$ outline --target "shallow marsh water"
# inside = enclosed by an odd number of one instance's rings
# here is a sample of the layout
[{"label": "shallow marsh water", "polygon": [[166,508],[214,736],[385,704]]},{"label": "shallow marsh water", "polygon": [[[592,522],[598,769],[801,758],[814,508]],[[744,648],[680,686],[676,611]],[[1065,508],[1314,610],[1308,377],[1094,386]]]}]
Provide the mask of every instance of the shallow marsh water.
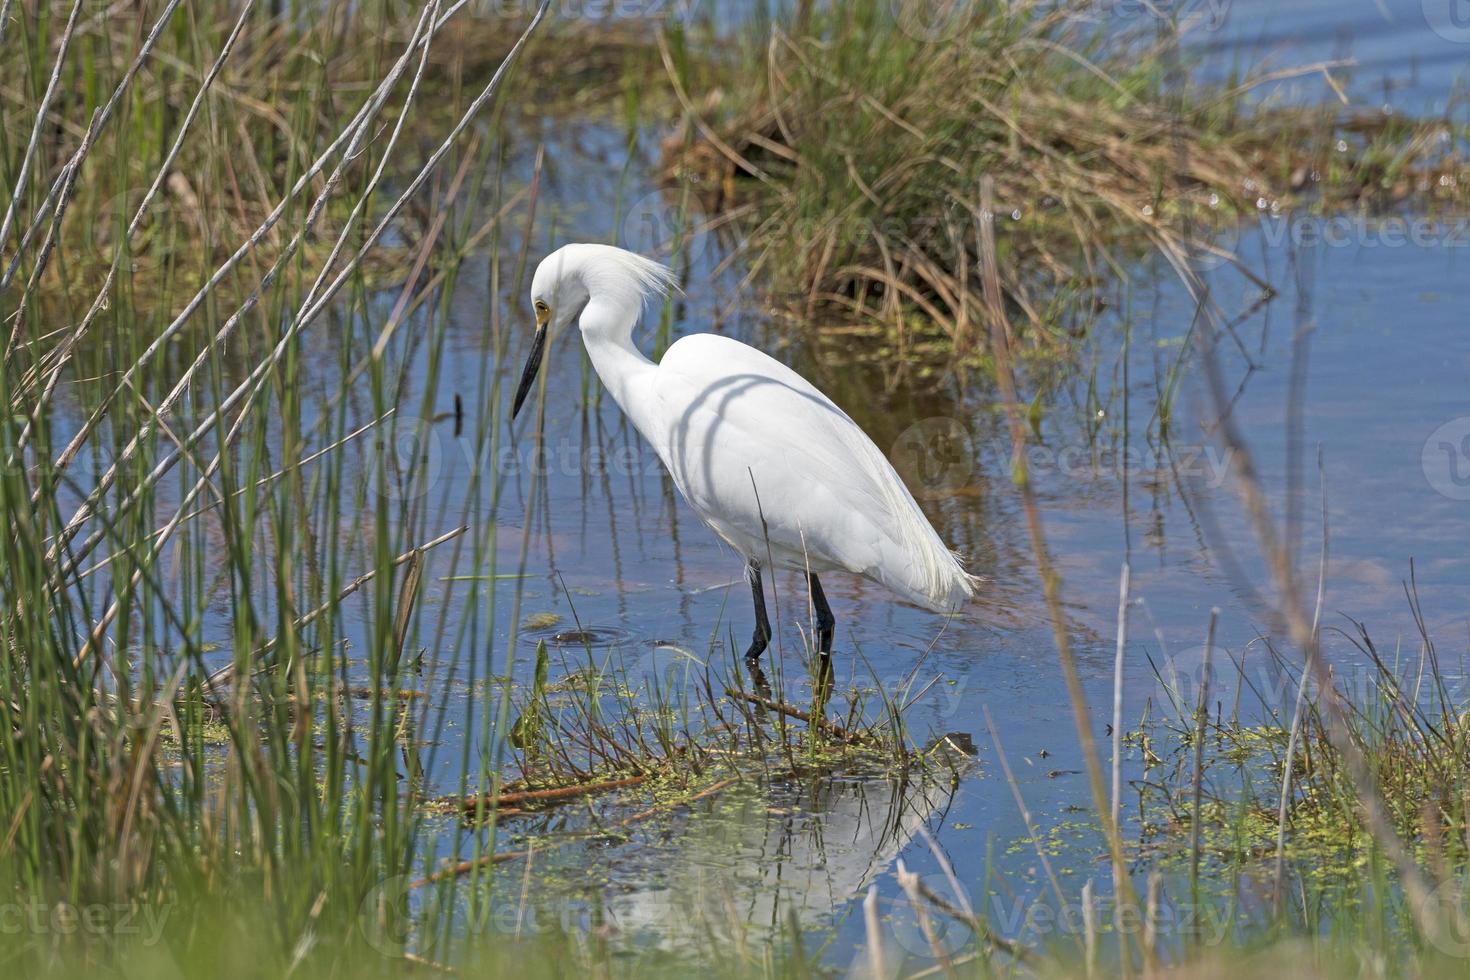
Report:
[{"label": "shallow marsh water", "polygon": [[[623,844],[574,844],[532,864],[543,904],[523,914],[520,864],[510,866],[489,926],[520,932],[548,916],[578,927],[606,917],[633,941],[675,946],[701,926],[781,930],[792,913],[834,966],[846,966],[863,935],[855,900],[877,882],[903,950],[928,955],[891,874],[900,858],[948,892],[944,865],[977,897],[1002,880],[1009,896],[992,925],[1032,940],[1045,931],[1005,912],[1028,907],[1047,891],[1024,825],[986,721],[988,711],[1035,823],[1057,834],[1056,865],[1069,895],[1091,877],[1106,891],[1103,852],[1079,812],[1090,805],[1073,723],[1010,470],[1009,449],[991,386],[840,359],[826,346],[818,358],[763,308],[718,235],[700,235],[682,246],[690,271],[665,337],[652,310],[639,335],[646,350],[689,331],[723,331],[767,349],[806,373],[888,449],[947,541],[990,581],[982,602],[951,622],[894,601],[872,585],[832,575],[824,583],[837,615],[838,688],[897,690],[920,658],[906,721],[916,743],[945,732],[970,733],[980,753],[958,778],[903,781],[852,773],[764,786],[757,780],[635,829]],[[517,243],[502,252],[496,289],[488,262],[472,256],[436,314],[419,314],[395,337],[389,354],[407,367],[396,453],[428,452],[425,484],[409,489],[422,541],[467,523],[488,550],[478,561],[445,548],[428,554],[421,614],[446,628],[423,627],[426,669],[449,694],[443,726],[426,746],[429,791],[449,794],[491,725],[504,725],[499,678],[529,683],[538,639],[551,641],[553,679],[615,657],[633,678],[683,679],[682,665],[709,660],[728,671],[752,625],[739,560],[696,520],[592,375],[574,332],[553,339],[547,355],[543,428],[537,442],[535,404],[516,428],[492,438],[482,429],[487,378],[506,400],[530,340],[526,292],[513,284]],[[1410,242],[1391,225],[1267,216],[1238,235],[1242,259],[1279,291],[1273,300],[1229,266],[1207,272],[1214,300],[1234,324],[1224,359],[1234,410],[1274,502],[1297,501],[1304,567],[1316,564],[1320,492],[1325,485],[1331,538],[1325,621],[1364,620],[1385,648],[1415,633],[1402,585],[1413,565],[1428,626],[1450,646],[1462,636],[1470,561],[1460,529],[1470,495],[1470,337],[1470,233],[1450,224]],[[1234,460],[1202,428],[1201,382],[1188,354],[1196,304],[1163,262],[1140,262],[1073,362],[1033,364],[1026,390],[1044,392],[1031,465],[1098,739],[1109,723],[1119,566],[1131,563],[1136,607],[1126,656],[1124,719],[1174,710],[1160,672],[1193,690],[1209,610],[1220,607],[1219,645],[1280,704],[1294,689],[1260,648],[1261,610],[1241,585],[1268,581],[1233,495]],[[528,180],[538,141],[547,152],[530,262],[560,241],[616,239],[637,249],[668,244],[667,221],[679,205],[651,184],[657,133],[633,142],[610,122],[549,122],[513,145],[507,184]],[[1407,111],[1440,110],[1469,48],[1402,17],[1387,35],[1363,28],[1371,55],[1354,81],[1359,92],[1375,86],[1374,72],[1413,81],[1386,87]],[[1261,41],[1307,62],[1343,46],[1339,5],[1307,5],[1289,14],[1232,4],[1215,43],[1250,60]],[[778,636],[769,657],[783,660],[792,701],[808,700],[799,665],[807,619],[804,590],[793,576],[775,578]],[[312,337],[323,393],[338,382],[335,330],[370,344],[398,296],[391,289]],[[1300,444],[1288,445],[1295,334],[1311,331],[1302,376]],[[437,819],[426,848],[435,856],[472,853],[471,831]],[[1181,373],[1166,440],[1155,415],[1177,364]],[[1327,636],[1344,677],[1356,669],[1346,643]],[[1352,23],[1375,26],[1380,7],[1357,4]],[[537,833],[578,825],[585,815],[559,814]],[[1124,763],[1129,781],[1144,774],[1136,745]],[[407,437],[420,417],[430,420],[425,443]],[[522,829],[512,820],[498,830],[507,848]],[[229,623],[207,624],[226,650]],[[1293,452],[1303,478],[1290,494]],[[495,329],[510,339],[496,360]],[[424,339],[442,326],[438,354]],[[495,575],[475,592],[465,579]]]},{"label": "shallow marsh water", "polygon": [[[903,462],[913,461],[916,438],[936,483],[921,495],[941,532],[991,583],[981,604],[950,622],[890,600],[868,584],[832,576],[826,587],[839,619],[837,651],[840,687],[898,689],[921,655],[914,691],[935,680],[905,714],[916,742],[944,732],[969,732],[980,750],[976,764],[953,789],[834,779],[730,794],[668,824],[658,820],[623,847],[576,849],[541,868],[564,889],[575,922],[595,909],[635,935],[678,936],[689,907],[716,894],[737,904],[708,910],[712,921],[781,929],[788,905],[806,927],[831,940],[831,959],[844,963],[863,932],[853,901],[875,881],[920,956],[928,946],[904,911],[891,872],[897,859],[943,883],[939,849],[964,885],[979,895],[991,873],[1018,896],[996,912],[1006,922],[1046,891],[1017,808],[984,718],[988,709],[1036,824],[1059,832],[1058,867],[1069,891],[1107,875],[1102,850],[1076,811],[1090,806],[1081,757],[1009,469],[1009,454],[985,386],[902,393],[881,404],[858,394],[867,371],[796,361]],[[1467,261],[1453,246],[1298,248],[1272,243],[1270,226],[1245,233],[1240,250],[1282,293],[1235,325],[1243,348],[1227,357],[1237,418],[1276,501],[1285,498],[1292,334],[1300,327],[1312,330],[1302,402],[1302,562],[1313,568],[1320,541],[1314,447],[1322,447],[1331,541],[1326,607],[1328,628],[1362,619],[1386,648],[1415,636],[1404,588],[1412,560],[1431,630],[1448,641],[1462,633],[1470,560],[1455,529],[1464,514],[1462,456],[1441,456],[1435,431],[1464,422],[1463,378],[1470,363],[1462,316],[1470,301]],[[1294,675],[1277,668],[1260,644],[1261,612],[1219,560],[1227,552],[1254,584],[1267,581],[1233,494],[1233,460],[1200,430],[1198,376],[1186,366],[1170,441],[1149,426],[1167,370],[1185,352],[1194,306],[1163,267],[1139,269],[1126,306],[1095,329],[1085,358],[1055,378],[1031,461],[1091,708],[1094,736],[1103,740],[1109,718],[1119,565],[1131,562],[1136,607],[1126,661],[1124,717],[1131,726],[1146,712],[1177,713],[1160,673],[1188,699],[1197,688],[1208,610],[1221,607],[1214,683],[1231,695],[1221,654],[1243,662],[1251,680],[1283,709],[1294,692]],[[569,629],[598,631],[590,653],[577,637],[560,647],[553,674],[613,658],[634,678],[682,679],[687,658],[714,658],[726,672],[751,627],[739,560],[692,516],[611,403],[588,384],[578,338],[565,335],[550,350],[544,436],[551,458],[533,491],[527,428],[509,448],[522,469],[509,479],[499,566],[527,577],[498,585],[504,609],[519,585],[523,612],[544,622],[513,641],[515,677],[528,678],[536,641]],[[750,315],[724,319],[721,309],[755,308],[729,285],[703,282],[712,255],[699,263],[675,312],[675,332],[718,328],[781,351],[777,331]],[[800,582],[776,580],[781,629],[772,657],[784,657],[792,701],[810,698],[799,664],[808,618]],[[1257,288],[1229,269],[1210,274],[1222,309],[1245,311],[1259,300]],[[448,436],[439,492],[449,504],[443,527],[457,519],[463,470]],[[444,409],[480,349],[473,314],[461,338],[465,358],[440,381]],[[575,152],[562,148],[566,182],[552,181],[548,193],[587,194]],[[1363,668],[1340,637],[1327,637],[1344,678]],[[567,227],[564,237],[606,237],[595,218]],[[1128,748],[1125,778],[1143,777],[1138,748]],[[523,530],[531,540],[523,566],[518,563]],[[484,298],[459,298],[457,308],[474,309]],[[497,652],[508,642],[502,625],[493,640]]]}]

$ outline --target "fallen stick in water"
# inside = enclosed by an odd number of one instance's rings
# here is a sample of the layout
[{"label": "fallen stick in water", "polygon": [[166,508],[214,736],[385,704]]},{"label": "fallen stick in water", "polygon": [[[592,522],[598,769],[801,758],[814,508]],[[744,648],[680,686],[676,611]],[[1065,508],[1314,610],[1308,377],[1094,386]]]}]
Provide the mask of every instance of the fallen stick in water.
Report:
[{"label": "fallen stick in water", "polygon": [[828,734],[848,742],[860,741],[866,737],[863,733],[856,733],[834,723],[824,717],[814,717],[809,713],[796,708],[785,703],[751,693],[730,688],[725,688],[726,694],[731,697],[748,701],[783,715],[819,728]]},{"label": "fallen stick in water", "polygon": [[647,780],[647,776],[636,776],[621,779],[577,784],[552,788],[504,793],[498,795],[488,794],[472,797],[447,796],[439,798],[435,803],[452,806],[467,811],[474,811],[483,806],[487,811],[493,808],[505,815],[505,806],[529,803],[555,802],[637,785]]}]

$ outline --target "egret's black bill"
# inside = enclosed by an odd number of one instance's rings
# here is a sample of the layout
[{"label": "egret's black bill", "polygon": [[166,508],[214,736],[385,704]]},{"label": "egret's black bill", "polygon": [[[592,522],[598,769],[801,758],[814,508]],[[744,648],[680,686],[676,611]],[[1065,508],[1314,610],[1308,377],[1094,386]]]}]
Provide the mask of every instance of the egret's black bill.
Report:
[{"label": "egret's black bill", "polygon": [[545,323],[537,326],[532,348],[516,392],[512,408],[512,422],[515,420],[536,379],[543,356],[548,331]]}]

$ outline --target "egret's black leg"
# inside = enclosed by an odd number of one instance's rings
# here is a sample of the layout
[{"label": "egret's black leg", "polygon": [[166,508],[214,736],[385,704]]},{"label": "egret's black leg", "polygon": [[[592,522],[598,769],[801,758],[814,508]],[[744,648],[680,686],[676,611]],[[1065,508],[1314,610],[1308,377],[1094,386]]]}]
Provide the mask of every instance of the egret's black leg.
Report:
[{"label": "egret's black leg", "polygon": [[769,644],[772,633],[766,610],[759,563],[752,559],[747,564],[747,574],[751,583],[754,604],[756,623],[751,645],[746,654],[745,659],[747,669],[756,692],[763,697],[770,698],[771,693],[769,684],[759,664],[760,657]]},{"label": "egret's black leg", "polygon": [[829,606],[817,575],[809,572],[807,576],[815,615],[819,652],[830,655],[835,629],[835,618]]},{"label": "egret's black leg", "polygon": [[759,563],[752,559],[747,564],[747,574],[751,584],[756,623],[751,645],[745,656],[747,663],[755,664],[768,646],[772,635],[765,604]]},{"label": "egret's black leg", "polygon": [[825,694],[829,692],[833,676],[831,657],[832,644],[835,631],[835,618],[827,601],[819,580],[815,573],[808,572],[807,576],[815,618],[819,657],[818,678],[818,693],[825,701]]}]

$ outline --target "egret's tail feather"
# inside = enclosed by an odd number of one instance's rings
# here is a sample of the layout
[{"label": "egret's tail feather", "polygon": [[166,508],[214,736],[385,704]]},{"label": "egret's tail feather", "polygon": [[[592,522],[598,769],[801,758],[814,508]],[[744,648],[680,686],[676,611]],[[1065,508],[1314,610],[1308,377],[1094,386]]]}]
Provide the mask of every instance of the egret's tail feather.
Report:
[{"label": "egret's tail feather", "polygon": [[947,548],[913,504],[913,512],[918,518],[913,523],[914,530],[928,532],[909,542],[907,565],[896,563],[889,574],[880,576],[884,584],[898,594],[934,612],[953,613],[960,611],[972,601],[986,580],[982,577],[968,573],[964,567],[964,556]]},{"label": "egret's tail feather", "polygon": [[950,556],[954,566],[954,571],[947,584],[947,589],[939,595],[934,596],[935,602],[932,608],[944,612],[956,612],[972,601],[985,581],[983,577],[967,572],[964,567],[966,560],[964,556],[958,552],[951,551]]},{"label": "egret's tail feather", "polygon": [[915,604],[935,612],[949,614],[960,612],[972,602],[984,580],[980,577],[966,573],[957,569],[954,575],[941,583],[931,583],[920,586],[913,582],[894,578],[881,579],[882,583],[896,594]]},{"label": "egret's tail feather", "polygon": [[875,577],[892,590],[918,604],[937,612],[954,612],[966,605],[976,594],[980,579],[964,571],[964,558],[944,543],[892,466],[867,436],[854,425],[849,447],[851,454],[866,467],[873,485],[885,503],[889,558]]}]

